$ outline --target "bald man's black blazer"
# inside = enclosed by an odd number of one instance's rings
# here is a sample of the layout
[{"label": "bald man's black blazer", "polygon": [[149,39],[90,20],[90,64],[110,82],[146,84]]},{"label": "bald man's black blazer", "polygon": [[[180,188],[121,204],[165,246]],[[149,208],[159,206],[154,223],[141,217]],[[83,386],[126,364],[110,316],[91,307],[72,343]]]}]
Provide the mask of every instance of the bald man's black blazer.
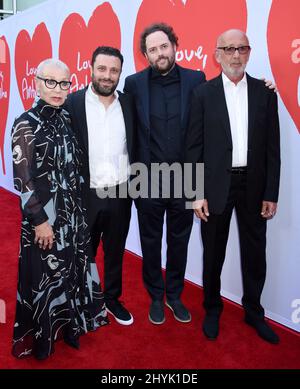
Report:
[{"label": "bald man's black blazer", "polygon": [[[191,107],[190,120],[186,136],[186,150],[185,161],[190,162],[204,162],[204,190],[210,212],[220,215],[224,210],[228,197],[231,180],[232,156],[233,149],[230,125],[222,79],[222,75],[196,87],[193,92]],[[277,108],[277,94],[265,86],[264,81],[253,78],[247,74],[248,96],[248,139],[247,162],[247,207],[250,212],[260,211],[263,200],[277,202],[278,198],[280,175],[280,145],[279,122]]]}]

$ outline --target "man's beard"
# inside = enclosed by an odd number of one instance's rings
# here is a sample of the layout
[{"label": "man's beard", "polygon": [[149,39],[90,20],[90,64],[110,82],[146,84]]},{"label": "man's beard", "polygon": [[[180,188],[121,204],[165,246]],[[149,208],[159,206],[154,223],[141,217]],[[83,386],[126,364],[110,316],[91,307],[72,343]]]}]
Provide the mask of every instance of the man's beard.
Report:
[{"label": "man's beard", "polygon": [[[99,80],[96,80],[94,76],[92,76],[92,85],[94,90],[96,94],[107,97],[112,95],[116,89],[118,84],[118,82],[114,83],[110,80],[109,79],[105,79],[105,81],[109,81],[112,82],[111,86],[102,87]],[[104,81],[103,79],[100,81]]]},{"label": "man's beard", "polygon": [[242,65],[238,68],[233,68],[228,65],[224,66],[223,65],[223,69],[224,73],[228,75],[229,76],[236,78],[241,78],[245,75],[244,74],[246,68],[246,64],[240,64]]},{"label": "man's beard", "polygon": [[[161,56],[155,63],[153,62],[151,63],[151,67],[161,74],[167,74],[173,67],[175,63],[175,56],[171,57],[171,58],[163,56]],[[167,65],[164,67],[158,67],[160,66],[156,63],[161,59],[163,59],[167,60]]]}]

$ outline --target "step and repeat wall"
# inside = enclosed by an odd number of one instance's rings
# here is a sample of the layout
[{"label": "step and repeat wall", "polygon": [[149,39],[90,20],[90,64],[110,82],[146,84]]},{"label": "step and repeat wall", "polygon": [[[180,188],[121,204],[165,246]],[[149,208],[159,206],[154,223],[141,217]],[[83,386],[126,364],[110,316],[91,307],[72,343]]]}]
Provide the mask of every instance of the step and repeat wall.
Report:
[{"label": "step and repeat wall", "polygon": [[[300,185],[299,181],[300,145],[300,2],[296,0],[138,0],[83,1],[79,0],[65,1],[51,0],[0,22],[0,186],[13,191],[10,134],[14,118],[32,106],[36,94],[34,79],[37,65],[46,58],[57,57],[67,63],[72,73],[72,92],[88,84],[90,59],[93,50],[100,45],[118,46],[125,58],[119,89],[122,90],[125,76],[143,69],[147,64],[138,49],[139,36],[144,27],[150,23],[162,21],[172,25],[179,38],[177,61],[182,66],[203,70],[209,80],[220,72],[213,58],[216,37],[227,28],[240,28],[248,33],[252,50],[247,70],[252,76],[274,80],[278,86],[279,110],[281,127],[282,169],[279,208],[276,218],[268,223],[268,236],[267,251],[268,273],[262,300],[268,317],[300,332]],[[239,303],[242,295],[239,250],[236,221],[233,217],[225,265],[222,276],[222,294],[229,299]],[[202,285],[202,250],[199,221],[195,220],[190,242],[186,278],[197,284]],[[133,206],[133,215],[126,248],[141,255],[136,212]],[[163,245],[163,267],[165,262],[166,245]],[[201,302],[199,292],[199,310]]]}]

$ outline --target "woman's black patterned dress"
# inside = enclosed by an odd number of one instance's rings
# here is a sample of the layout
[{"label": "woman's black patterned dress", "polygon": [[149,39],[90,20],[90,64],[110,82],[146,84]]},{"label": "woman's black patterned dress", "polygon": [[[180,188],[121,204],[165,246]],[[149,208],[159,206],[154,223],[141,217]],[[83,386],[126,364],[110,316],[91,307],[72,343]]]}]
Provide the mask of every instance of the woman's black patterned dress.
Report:
[{"label": "woman's black patterned dress", "polygon": [[[79,152],[77,143],[70,126],[70,122],[66,111],[46,104],[40,99],[34,107],[20,116],[14,123],[12,135],[14,178],[15,188],[20,191],[22,215],[21,237],[16,315],[13,340],[13,356],[24,357],[31,354],[35,355],[46,348],[48,356],[54,351],[54,341],[66,333],[74,337],[108,323],[97,267],[89,251],[89,236],[85,216],[85,211],[82,207],[80,186],[82,179],[78,174]],[[34,241],[35,234],[34,227],[46,221],[52,225],[55,239],[52,249],[43,250]]]}]

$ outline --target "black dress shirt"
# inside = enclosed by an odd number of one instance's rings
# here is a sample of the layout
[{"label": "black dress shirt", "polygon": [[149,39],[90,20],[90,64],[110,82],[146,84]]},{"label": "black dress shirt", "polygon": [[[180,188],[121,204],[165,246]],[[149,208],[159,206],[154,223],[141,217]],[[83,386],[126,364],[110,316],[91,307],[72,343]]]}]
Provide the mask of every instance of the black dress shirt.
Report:
[{"label": "black dress shirt", "polygon": [[163,76],[153,68],[150,75],[150,144],[151,162],[156,162],[160,163],[165,162],[170,163],[182,161],[182,142],[181,117],[181,99],[180,76],[176,65],[167,75]]}]

